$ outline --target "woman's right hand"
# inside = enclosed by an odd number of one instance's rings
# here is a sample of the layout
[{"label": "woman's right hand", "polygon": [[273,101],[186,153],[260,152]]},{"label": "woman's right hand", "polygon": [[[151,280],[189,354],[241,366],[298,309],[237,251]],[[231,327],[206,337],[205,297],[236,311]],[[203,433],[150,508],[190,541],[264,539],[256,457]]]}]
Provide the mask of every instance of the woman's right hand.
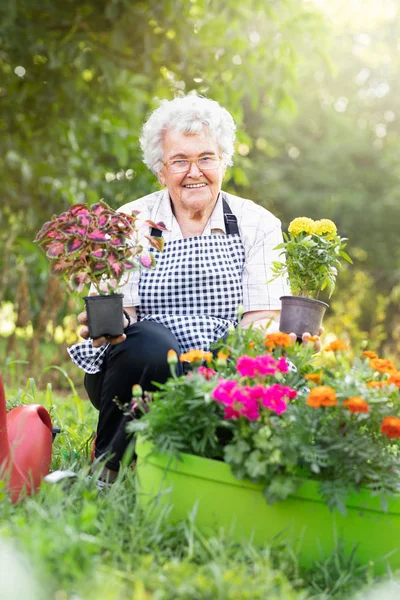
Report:
[{"label": "woman's right hand", "polygon": [[[93,339],[92,343],[95,348],[100,347],[108,343],[112,345],[116,345],[122,342],[126,339],[126,335],[124,333],[119,336],[102,336],[98,338]],[[79,332],[79,334],[82,338],[86,340],[90,337],[89,334],[88,320],[86,312],[80,312],[77,318],[78,321],[82,326]],[[128,321],[124,315],[124,328],[128,326]]]}]

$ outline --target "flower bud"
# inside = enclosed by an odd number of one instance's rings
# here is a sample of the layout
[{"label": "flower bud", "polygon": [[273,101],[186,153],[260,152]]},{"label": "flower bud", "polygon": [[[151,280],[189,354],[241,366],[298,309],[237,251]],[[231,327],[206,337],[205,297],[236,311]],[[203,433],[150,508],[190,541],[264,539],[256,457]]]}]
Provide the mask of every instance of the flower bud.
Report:
[{"label": "flower bud", "polygon": [[143,394],[143,391],[140,385],[139,384],[135,384],[132,389],[132,396],[135,398],[141,398]]},{"label": "flower bud", "polygon": [[178,364],[178,357],[176,352],[172,349],[170,349],[167,354],[167,361],[169,365],[173,366]]},{"label": "flower bud", "polygon": [[226,366],[228,357],[229,357],[229,353],[223,351],[219,351],[217,355],[217,360],[216,362],[217,366]]}]

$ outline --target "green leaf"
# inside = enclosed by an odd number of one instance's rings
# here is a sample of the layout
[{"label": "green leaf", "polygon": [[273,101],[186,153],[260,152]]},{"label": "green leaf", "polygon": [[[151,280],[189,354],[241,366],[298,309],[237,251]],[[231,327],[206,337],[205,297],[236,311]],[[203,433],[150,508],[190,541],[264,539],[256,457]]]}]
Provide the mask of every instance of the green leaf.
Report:
[{"label": "green leaf", "polygon": [[267,473],[268,469],[268,462],[265,457],[265,455],[260,450],[256,449],[250,453],[244,464],[250,478],[253,479],[257,479],[261,477],[265,477]]},{"label": "green leaf", "polygon": [[245,454],[250,450],[250,446],[244,440],[240,440],[235,443],[229,444],[224,448],[224,459],[228,464],[239,465],[243,460]]},{"label": "green leaf", "polygon": [[281,476],[275,475],[269,484],[265,488],[263,492],[265,498],[268,504],[273,504],[276,502],[286,499],[289,495],[294,493],[298,489],[300,481],[295,478],[291,476]]}]

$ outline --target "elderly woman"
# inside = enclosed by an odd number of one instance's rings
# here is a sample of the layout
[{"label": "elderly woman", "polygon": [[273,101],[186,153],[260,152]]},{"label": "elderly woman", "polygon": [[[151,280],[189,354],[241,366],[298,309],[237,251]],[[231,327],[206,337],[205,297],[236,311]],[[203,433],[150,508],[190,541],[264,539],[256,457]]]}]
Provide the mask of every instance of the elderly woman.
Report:
[{"label": "elderly woman", "polygon": [[[126,325],[124,334],[118,338],[93,340],[93,347],[102,347],[102,367],[79,363],[86,371],[85,384],[90,400],[99,411],[95,457],[108,457],[103,475],[109,480],[114,480],[128,442],[125,431],[126,417],[115,402],[116,396],[120,404],[130,403],[133,384],[139,384],[144,390],[153,390],[153,382],[164,382],[170,374],[166,353],[173,348],[178,354],[193,349],[207,349],[226,334],[229,326],[237,326],[238,305],[245,307],[240,327],[269,325],[269,331],[277,330],[281,296],[288,292],[282,279],[266,284],[271,278],[271,262],[278,259],[274,247],[282,241],[280,221],[265,209],[251,201],[234,196],[221,190],[226,169],[232,162],[235,139],[235,124],[230,114],[215,101],[192,95],[161,103],[144,125],[140,141],[145,163],[157,177],[163,189],[120,207],[123,212],[140,211],[140,218],[165,223],[166,231],[151,229],[151,235],[162,235],[166,244],[161,254],[152,248],[156,259],[156,269],[136,274],[123,288]],[[78,318],[84,326],[80,334],[87,339],[86,314],[82,313]]]}]

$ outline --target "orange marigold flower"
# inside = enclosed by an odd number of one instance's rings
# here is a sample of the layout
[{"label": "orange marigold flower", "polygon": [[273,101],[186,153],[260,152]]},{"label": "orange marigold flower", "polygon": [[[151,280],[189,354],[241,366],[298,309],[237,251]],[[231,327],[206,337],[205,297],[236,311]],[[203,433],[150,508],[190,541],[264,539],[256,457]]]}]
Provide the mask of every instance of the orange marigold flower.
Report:
[{"label": "orange marigold flower", "polygon": [[378,358],[378,356],[375,352],[367,350],[366,350],[361,353],[367,357],[367,358],[374,359]]},{"label": "orange marigold flower", "polygon": [[273,333],[270,333],[266,335],[264,343],[265,347],[271,350],[277,346],[287,347],[293,344],[293,342],[289,334],[282,332],[277,332]]},{"label": "orange marigold flower", "polygon": [[333,351],[335,352],[341,350],[348,350],[349,348],[348,344],[346,344],[343,340],[337,339],[339,340],[335,340],[329,344],[325,347],[325,351]]},{"label": "orange marigold flower", "polygon": [[357,396],[352,396],[343,402],[343,407],[347,408],[350,412],[355,413],[365,413],[369,412],[369,406],[367,402],[361,397]]},{"label": "orange marigold flower", "polygon": [[222,350],[217,353],[217,359],[222,361],[224,360],[226,361],[229,357],[229,352],[223,351]]},{"label": "orange marigold flower", "polygon": [[309,394],[307,399],[306,404],[314,408],[326,407],[337,406],[337,400],[335,391],[329,386],[319,386],[312,389]]},{"label": "orange marigold flower", "polygon": [[190,362],[190,363],[203,361],[210,362],[212,361],[212,353],[194,349],[180,355],[180,361],[183,362]]},{"label": "orange marigold flower", "polygon": [[249,348],[251,349],[254,348],[255,344],[254,340],[253,342],[252,340],[249,344]]},{"label": "orange marigold flower", "polygon": [[369,363],[370,367],[375,370],[382,373],[395,373],[397,370],[393,362],[387,359],[375,358],[377,359],[371,359]]},{"label": "orange marigold flower", "polygon": [[392,416],[388,416],[383,419],[380,429],[381,433],[385,435],[391,439],[400,437],[400,418]]},{"label": "orange marigold flower", "polygon": [[383,386],[387,384],[387,382],[385,381],[379,381],[373,380],[366,383],[367,387],[374,388],[382,388]]},{"label": "orange marigold flower", "polygon": [[400,373],[399,371],[395,371],[397,372],[392,373],[389,378],[386,382],[386,384],[393,384],[400,388]]},{"label": "orange marigold flower", "polygon": [[312,373],[308,374],[304,374],[304,378],[315,383],[321,383],[321,378],[320,374],[316,373]]}]

